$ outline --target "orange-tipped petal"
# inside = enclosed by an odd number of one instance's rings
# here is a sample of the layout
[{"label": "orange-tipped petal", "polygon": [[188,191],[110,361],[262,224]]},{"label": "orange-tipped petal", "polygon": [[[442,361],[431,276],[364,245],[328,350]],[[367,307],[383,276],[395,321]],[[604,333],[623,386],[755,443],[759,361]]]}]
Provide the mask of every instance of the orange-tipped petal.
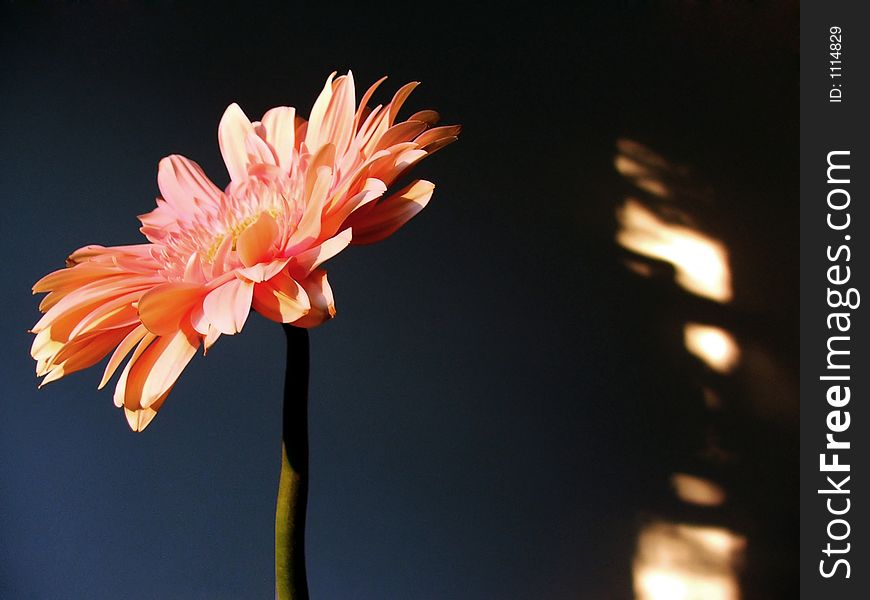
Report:
[{"label": "orange-tipped petal", "polygon": [[127,334],[130,329],[115,329],[102,332],[93,333],[68,343],[51,360],[53,365],[52,372],[47,375],[40,387],[61,377],[94,365],[105,357]]},{"label": "orange-tipped petal", "polygon": [[399,111],[411,93],[421,82],[411,82],[401,87],[395,94],[390,104],[389,121],[390,126],[394,123]]},{"label": "orange-tipped petal", "polygon": [[168,336],[159,337],[145,349],[139,357],[134,356],[118,385],[125,384],[123,404],[126,408],[134,411],[140,408],[149,408],[170,389],[194,355],[199,345],[199,338],[191,329],[185,329]]},{"label": "orange-tipped petal", "polygon": [[139,397],[134,398],[128,397],[127,390],[127,385],[131,370],[140,357],[149,346],[158,337],[149,332],[144,335],[137,345],[132,355],[123,369],[115,388],[114,397],[113,397],[115,405],[119,407],[126,406],[134,408],[139,406]]},{"label": "orange-tipped petal", "polygon": [[138,433],[143,431],[153,420],[156,417],[157,411],[150,409],[143,409],[131,410],[125,407],[124,410],[126,419],[131,430]]},{"label": "orange-tipped petal", "polygon": [[440,118],[439,112],[432,110],[422,110],[415,113],[409,117],[408,121],[421,121],[425,123],[429,126],[433,126],[437,123]]},{"label": "orange-tipped petal", "polygon": [[388,77],[384,76],[373,84],[364,94],[359,104],[354,121],[354,131],[358,131],[363,119],[365,118],[367,110],[367,105],[372,96],[377,89]]},{"label": "orange-tipped petal", "polygon": [[[51,327],[47,327],[41,331],[37,332],[31,347],[31,355],[34,359],[46,361],[59,352],[63,347],[64,343],[63,341],[52,337]],[[41,376],[39,368],[36,374]]]},{"label": "orange-tipped petal", "polygon": [[411,141],[427,129],[426,123],[418,121],[407,121],[393,126],[382,136],[375,147],[375,151],[387,149],[397,144]]},{"label": "orange-tipped petal", "polygon": [[102,389],[108,382],[120,364],[130,351],[149,333],[147,329],[144,325],[140,325],[128,333],[128,334],[118,345],[110,358],[104,371],[103,377],[97,389]]},{"label": "orange-tipped petal", "polygon": [[181,322],[187,317],[191,310],[203,297],[207,291],[199,284],[177,282],[164,284],[151,289],[142,296],[138,304],[138,313],[142,323],[148,330],[157,335],[169,335],[178,330]]},{"label": "orange-tipped petal", "polygon": [[456,138],[461,130],[461,126],[455,125],[453,126],[448,126],[436,127],[428,130],[416,137],[415,141],[419,146],[424,147],[444,139],[452,138]]},{"label": "orange-tipped petal", "polygon": [[139,362],[151,361],[151,354],[156,355],[150,365],[149,371],[142,388],[140,404],[144,409],[151,406],[168,391],[195,354],[199,346],[199,340],[195,333],[189,330],[180,330],[171,336],[162,337],[159,342],[150,346]]},{"label": "orange-tipped petal", "polygon": [[353,228],[353,244],[369,244],[383,240],[397,230],[426,206],[430,199],[434,190],[434,184],[424,180],[418,180],[389,198],[374,206],[363,214],[354,213],[345,223]]},{"label": "orange-tipped petal", "polygon": [[139,318],[134,305],[142,295],[142,291],[134,291],[103,304],[81,319],[68,335],[70,339],[99,330],[104,330],[134,326],[139,323]]},{"label": "orange-tipped petal", "polygon": [[364,184],[363,189],[358,193],[349,198],[331,211],[324,218],[322,225],[322,231],[327,232],[338,231],[344,228],[343,224],[349,216],[355,211],[377,200],[386,192],[387,187],[382,180],[372,178],[368,178]]},{"label": "orange-tipped petal", "polygon": [[149,408],[139,408],[134,410],[124,407],[125,416],[131,429],[135,432],[142,432],[153,420],[156,416],[158,411],[171,391],[171,387],[156,401]]}]

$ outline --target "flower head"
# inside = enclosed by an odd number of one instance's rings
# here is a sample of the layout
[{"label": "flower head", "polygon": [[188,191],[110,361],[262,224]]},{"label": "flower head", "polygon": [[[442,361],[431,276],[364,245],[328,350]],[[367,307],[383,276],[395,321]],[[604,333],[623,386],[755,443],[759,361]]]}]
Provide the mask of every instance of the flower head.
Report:
[{"label": "flower head", "polygon": [[342,77],[329,77],[306,122],[292,107],[277,107],[267,111],[260,121],[251,122],[236,103],[227,108],[218,127],[219,146],[231,180],[224,191],[217,187],[195,162],[176,154],[160,160],[157,180],[161,195],[154,210],[139,217],[147,243],[117,247],[85,246],[68,257],[67,267],[49,274],[34,285],[34,293],[47,293],[39,306],[44,315],[32,329],[36,336],[31,350],[42,385],[95,364],[112,351],[99,388],[103,387],[129,355],[115,387],[114,404],[123,407],[132,430],[141,431],[152,421],[180,374],[202,343],[206,351],[221,335],[240,332],[252,308],[271,320],[306,328],[316,326],[335,316],[334,297],[322,264],[352,244],[376,243],[393,233],[428,204],[435,184],[420,179],[394,192],[390,186],[419,160],[457,139],[459,126],[434,127],[439,115],[426,109],[399,123],[395,117],[416,83],[404,85],[387,105],[368,109],[365,105],[383,79],[370,87],[357,108],[352,73]]}]

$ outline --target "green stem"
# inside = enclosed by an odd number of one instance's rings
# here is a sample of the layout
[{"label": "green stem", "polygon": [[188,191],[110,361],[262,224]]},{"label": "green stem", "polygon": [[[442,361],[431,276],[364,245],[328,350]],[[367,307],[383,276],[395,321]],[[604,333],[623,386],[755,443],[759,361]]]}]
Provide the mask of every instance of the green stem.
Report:
[{"label": "green stem", "polygon": [[275,524],[275,549],[276,599],[281,600],[308,600],[309,596],[305,565],[305,529],[308,483],[308,434],[307,419],[309,360],[308,330],[284,324],[283,328],[287,337],[287,362],[285,374],[282,437],[282,455]]}]

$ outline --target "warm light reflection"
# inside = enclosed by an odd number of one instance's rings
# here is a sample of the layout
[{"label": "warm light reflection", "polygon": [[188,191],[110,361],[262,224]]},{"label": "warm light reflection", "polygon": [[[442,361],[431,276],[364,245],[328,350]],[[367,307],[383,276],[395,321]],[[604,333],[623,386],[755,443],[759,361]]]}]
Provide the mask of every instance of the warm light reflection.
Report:
[{"label": "warm light reflection", "polygon": [[717,506],[723,504],[726,498],[725,492],[721,487],[706,479],[684,473],[675,473],[671,478],[671,482],[675,490],[678,497],[685,502],[703,506]]},{"label": "warm light reflection", "polygon": [[[689,170],[666,159],[643,145],[628,139],[619,139],[613,167],[635,188],[636,197],[627,197],[616,212],[618,227],[615,241],[631,253],[622,259],[628,269],[641,277],[652,278],[672,266],[675,283],[688,293],[725,304],[733,300],[732,281],[727,246],[695,225],[702,221],[704,201],[711,199],[704,187],[691,179]],[[724,527],[701,524],[684,524],[660,520],[640,528],[633,564],[633,581],[636,600],[740,600],[740,588],[737,573],[747,541]],[[683,326],[684,348],[711,370],[721,374],[731,373],[741,360],[741,350],[734,336],[722,327],[687,321]],[[670,483],[683,508],[690,514],[689,505],[715,510],[720,523],[727,498],[725,488],[709,479],[684,472],[673,472]],[[702,380],[704,404],[710,410],[721,410],[724,401],[715,385],[719,380],[697,365],[692,368]],[[717,434],[708,431],[706,447],[697,454],[712,465],[720,465],[734,458],[720,447]],[[706,312],[715,323],[717,309]],[[677,312],[674,316],[683,322],[687,314]]]},{"label": "warm light reflection", "polygon": [[745,545],[745,539],[723,528],[657,522],[648,526],[641,532],[633,567],[634,588],[637,600],[739,600],[739,589],[736,572],[738,562]]},{"label": "warm light reflection", "polygon": [[676,282],[689,292],[724,303],[732,300],[731,278],[726,247],[719,241],[689,227],[665,221],[638,200],[628,199],[617,212],[620,228],[617,234],[617,242],[631,252],[673,264]]},{"label": "warm light reflection", "polygon": [[624,155],[618,155],[615,161],[615,167],[620,174],[633,180],[638,187],[652,194],[661,198],[668,198],[670,194],[667,187],[656,175],[656,170]]},{"label": "warm light reflection", "polygon": [[684,328],[684,342],[687,350],[704,361],[710,368],[721,373],[729,373],[737,366],[740,354],[738,345],[732,335],[722,328],[695,323],[687,323]]}]

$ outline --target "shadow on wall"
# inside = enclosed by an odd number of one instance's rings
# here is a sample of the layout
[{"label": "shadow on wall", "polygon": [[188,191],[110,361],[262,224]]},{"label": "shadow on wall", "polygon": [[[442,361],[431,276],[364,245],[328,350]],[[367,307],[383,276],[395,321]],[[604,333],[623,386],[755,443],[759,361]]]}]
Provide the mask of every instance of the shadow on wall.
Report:
[{"label": "shadow on wall", "polygon": [[789,372],[783,350],[771,346],[770,319],[775,320],[776,306],[765,305],[760,312],[740,308],[740,290],[734,290],[732,272],[745,266],[731,264],[728,239],[719,239],[710,232],[717,207],[714,193],[693,178],[689,167],[674,164],[636,141],[619,139],[614,166],[629,188],[616,210],[616,242],[623,250],[623,265],[672,296],[660,313],[649,315],[673,329],[668,338],[683,340],[673,359],[676,369],[689,365],[684,375],[695,389],[694,400],[702,406],[678,407],[674,415],[687,414],[686,419],[672,419],[658,436],[665,444],[669,438],[697,440],[697,446],[683,448],[689,455],[675,454],[669,470],[669,500],[639,507],[640,520],[632,569],[634,593],[637,600],[735,600],[739,598],[772,597],[785,593],[777,573],[788,573],[792,554],[774,551],[781,528],[789,526],[790,511],[780,511],[778,522],[769,522],[775,499],[766,497],[764,486],[756,484],[770,467],[780,468],[780,476],[788,481],[790,464],[775,456],[764,462],[763,469],[753,464],[756,455],[777,439],[776,434],[797,440],[797,405],[796,374]]}]

